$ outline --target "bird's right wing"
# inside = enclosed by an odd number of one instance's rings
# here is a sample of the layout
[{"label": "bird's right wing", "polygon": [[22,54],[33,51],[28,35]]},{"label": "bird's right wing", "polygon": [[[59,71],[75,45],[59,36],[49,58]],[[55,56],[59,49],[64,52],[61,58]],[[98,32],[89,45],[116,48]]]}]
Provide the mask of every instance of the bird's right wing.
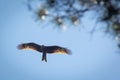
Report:
[{"label": "bird's right wing", "polygon": [[24,44],[19,44],[18,47],[18,49],[23,50],[21,49],[28,50],[33,50],[41,52],[40,48],[41,50],[41,46],[34,43],[22,43]]}]

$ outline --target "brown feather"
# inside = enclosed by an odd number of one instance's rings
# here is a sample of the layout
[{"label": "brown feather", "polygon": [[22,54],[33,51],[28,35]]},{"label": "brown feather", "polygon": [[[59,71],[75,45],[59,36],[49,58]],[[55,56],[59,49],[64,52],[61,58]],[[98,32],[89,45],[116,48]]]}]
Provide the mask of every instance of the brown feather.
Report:
[{"label": "brown feather", "polygon": [[36,47],[30,45],[24,44],[20,44],[19,46],[18,44],[18,49],[22,50],[20,49],[29,50],[35,50],[36,51],[37,50]]},{"label": "brown feather", "polygon": [[65,54],[71,54],[71,51],[69,49],[63,48],[59,48],[53,51],[55,52],[52,53],[56,53]]}]

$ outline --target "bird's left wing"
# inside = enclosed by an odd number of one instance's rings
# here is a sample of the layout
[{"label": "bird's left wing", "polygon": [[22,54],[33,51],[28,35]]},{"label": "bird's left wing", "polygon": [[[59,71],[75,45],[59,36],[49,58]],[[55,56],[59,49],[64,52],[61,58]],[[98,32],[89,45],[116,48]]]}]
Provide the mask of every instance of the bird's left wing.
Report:
[{"label": "bird's left wing", "polygon": [[49,53],[55,53],[58,54],[56,53],[65,54],[71,54],[71,50],[63,47],[57,46],[48,46],[50,47],[46,47],[46,52]]}]

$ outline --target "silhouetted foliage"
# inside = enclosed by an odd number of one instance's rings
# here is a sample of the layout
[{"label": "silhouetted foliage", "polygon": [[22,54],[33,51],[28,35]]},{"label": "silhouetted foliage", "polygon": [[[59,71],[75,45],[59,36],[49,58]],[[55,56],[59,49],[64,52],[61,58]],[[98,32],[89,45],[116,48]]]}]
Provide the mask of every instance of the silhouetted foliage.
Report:
[{"label": "silhouetted foliage", "polygon": [[[120,0],[27,0],[27,5],[29,10],[33,12],[37,15],[37,20],[44,20],[45,23],[48,16],[50,22],[57,25],[59,27],[63,29],[65,29],[69,26],[66,26],[66,24],[76,25],[80,26],[81,19],[84,18],[84,14],[86,14],[90,11],[94,11],[94,17],[98,16],[97,17],[96,21],[98,22],[96,24],[100,22],[103,25],[102,23],[106,23],[108,25],[105,27],[105,31],[108,33],[112,33],[110,32],[112,31],[113,36],[119,38],[120,32]],[[94,32],[95,30],[96,29],[92,29],[91,32]]]}]

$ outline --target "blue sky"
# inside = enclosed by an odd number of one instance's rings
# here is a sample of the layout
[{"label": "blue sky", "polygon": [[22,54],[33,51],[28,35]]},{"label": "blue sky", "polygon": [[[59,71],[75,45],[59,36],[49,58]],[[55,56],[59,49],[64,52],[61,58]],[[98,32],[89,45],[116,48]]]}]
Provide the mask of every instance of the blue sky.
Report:
[{"label": "blue sky", "polygon": [[[107,36],[103,36],[100,32],[96,32],[92,38],[91,40],[91,36],[85,31],[87,30],[80,30],[81,28],[80,27],[76,28],[72,28],[72,27],[65,31],[60,31],[57,29],[55,29],[47,24],[47,27],[43,28],[41,28],[45,26],[40,22],[34,22],[34,18],[32,13],[27,10],[26,6],[21,3],[25,0],[0,0],[0,31],[0,45],[1,43],[0,50],[0,80],[74,80],[119,80],[120,78],[120,56],[118,52],[117,47],[116,48],[117,43],[113,40]],[[37,52],[33,51],[29,51],[17,50],[16,46],[21,43],[25,43],[28,42],[34,42],[39,44],[50,45],[57,45],[61,46],[66,47],[72,50],[73,55],[63,55],[61,54],[47,55],[48,62],[46,63],[41,61],[41,54]],[[88,23],[90,27],[91,23],[92,22],[85,21],[87,22],[86,27]]]}]

